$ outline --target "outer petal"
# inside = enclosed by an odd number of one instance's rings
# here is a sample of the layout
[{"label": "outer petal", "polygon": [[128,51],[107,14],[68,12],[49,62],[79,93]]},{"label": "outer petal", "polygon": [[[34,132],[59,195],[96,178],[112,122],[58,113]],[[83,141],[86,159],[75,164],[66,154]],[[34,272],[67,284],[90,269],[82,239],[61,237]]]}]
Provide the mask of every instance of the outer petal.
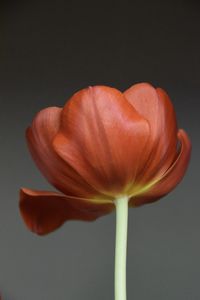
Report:
[{"label": "outer petal", "polygon": [[62,225],[66,221],[71,220],[75,220],[92,221],[103,215],[110,213],[114,209],[114,205],[112,203],[102,204],[98,204],[77,198],[78,199],[70,198],[58,193],[53,192],[39,191],[35,191],[28,189],[21,189],[20,194],[20,211],[23,218],[28,228],[32,231],[40,235],[48,234],[56,229]]},{"label": "outer petal", "polygon": [[66,105],[63,110],[61,120],[61,127],[54,140],[54,146],[57,153],[92,186],[96,189],[106,194],[115,196],[118,193],[122,193],[130,184],[134,182],[137,170],[145,158],[144,152],[149,134],[149,126],[147,121],[139,115],[131,105],[127,102],[122,93],[115,89],[101,86],[85,89],[75,94]]},{"label": "outer petal", "polygon": [[143,168],[138,175],[138,180],[143,182],[147,182],[155,176],[162,174],[166,171],[173,161],[175,157],[176,153],[177,139],[177,129],[175,112],[172,104],[167,94],[161,89],[157,89],[153,88],[150,84],[144,83],[134,85],[124,92],[124,94],[128,101],[134,106],[136,110],[148,120],[150,125],[151,131],[151,135],[149,141],[149,147],[146,149],[149,153],[148,159]]},{"label": "outer petal", "polygon": [[80,197],[88,197],[91,195],[95,195],[98,193],[92,187],[87,184],[83,178],[78,174],[64,161],[56,154],[52,146],[52,141],[59,128],[60,124],[60,118],[62,109],[57,107],[50,107],[39,112],[35,118],[31,126],[27,131],[27,140],[30,151],[38,167],[51,184],[64,193],[70,195],[77,195]]},{"label": "outer petal", "polygon": [[171,166],[155,185],[147,192],[143,195],[141,195],[135,198],[133,197],[130,201],[130,205],[137,206],[156,201],[167,194],[176,187],[176,186],[182,179],[187,169],[190,158],[191,150],[191,144],[189,139],[185,131],[181,129],[178,133],[178,137],[180,141],[181,145],[180,151],[178,156],[175,161]]}]

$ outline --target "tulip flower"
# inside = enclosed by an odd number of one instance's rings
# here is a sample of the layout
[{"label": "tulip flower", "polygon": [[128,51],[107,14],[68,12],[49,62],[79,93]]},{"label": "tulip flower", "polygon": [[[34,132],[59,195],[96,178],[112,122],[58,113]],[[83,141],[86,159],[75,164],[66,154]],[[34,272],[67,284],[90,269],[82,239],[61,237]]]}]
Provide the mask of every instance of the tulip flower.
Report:
[{"label": "tulip flower", "polygon": [[87,88],[77,92],[67,102],[63,108],[51,107],[44,109],[37,114],[31,125],[27,130],[26,135],[29,149],[36,164],[44,176],[59,192],[40,191],[22,188],[20,192],[20,210],[25,223],[30,230],[40,235],[49,233],[61,226],[65,221],[74,220],[92,221],[111,212],[116,209],[117,226],[116,231],[116,260],[115,289],[116,300],[125,300],[125,273],[128,207],[136,207],[156,201],[170,192],[182,179],[187,168],[190,156],[191,146],[189,139],[185,131],[177,128],[175,112],[172,104],[166,92],[160,88],[155,88],[145,82],[134,85],[123,93],[116,89],[104,86],[96,86]]}]

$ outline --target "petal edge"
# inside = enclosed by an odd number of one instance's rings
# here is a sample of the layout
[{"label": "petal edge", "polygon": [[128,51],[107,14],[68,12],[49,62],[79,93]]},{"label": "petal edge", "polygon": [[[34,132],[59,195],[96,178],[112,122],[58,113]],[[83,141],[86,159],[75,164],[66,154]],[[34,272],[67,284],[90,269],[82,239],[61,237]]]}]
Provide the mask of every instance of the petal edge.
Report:
[{"label": "petal edge", "polygon": [[179,139],[181,144],[181,148],[179,153],[176,159],[169,169],[168,169],[158,182],[147,192],[143,195],[137,197],[130,200],[130,205],[135,206],[140,206],[144,204],[154,202],[158,200],[162,197],[163,197],[173,190],[181,181],[187,169],[189,162],[191,154],[191,143],[187,134],[182,128],[178,132],[178,137]]},{"label": "petal edge", "polygon": [[43,191],[39,191],[22,188],[20,191],[20,212],[25,223],[30,230],[39,235],[44,235],[49,233],[55,230],[61,226],[65,222],[69,220],[73,220],[92,221],[96,220],[100,216],[110,213],[114,209],[114,205],[110,203],[103,204],[99,204],[93,203],[89,201],[85,201],[80,199],[73,199],[61,194],[54,192]]}]

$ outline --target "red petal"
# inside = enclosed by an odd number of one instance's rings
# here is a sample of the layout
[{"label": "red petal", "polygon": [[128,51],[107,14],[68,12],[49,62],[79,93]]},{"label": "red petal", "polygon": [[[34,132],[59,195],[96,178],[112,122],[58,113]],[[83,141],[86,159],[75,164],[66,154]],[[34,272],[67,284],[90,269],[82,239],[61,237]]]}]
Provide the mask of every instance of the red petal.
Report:
[{"label": "red petal", "polygon": [[146,162],[145,166],[138,175],[138,180],[141,180],[143,182],[147,182],[154,177],[164,173],[174,160],[176,154],[177,138],[177,133],[176,118],[173,106],[167,94],[161,89],[157,89],[153,88],[150,84],[144,83],[133,85],[133,86],[124,92],[124,94],[127,99],[134,107],[138,112],[148,120],[150,125],[151,135],[149,141],[149,146],[147,150],[149,153],[148,161]]},{"label": "red petal", "polygon": [[180,141],[181,145],[181,148],[178,156],[174,163],[172,165],[166,172],[158,182],[147,192],[139,197],[133,198],[130,200],[130,204],[136,206],[140,206],[140,205],[156,201],[167,194],[177,186],[177,185],[182,179],[187,169],[190,158],[191,150],[191,144],[189,139],[185,131],[181,129],[178,133],[178,137]]},{"label": "red petal", "polygon": [[25,223],[30,230],[40,235],[44,235],[49,233],[60,227],[65,221],[72,220],[76,220],[91,221],[95,220],[99,217],[109,213],[114,209],[114,204],[110,203],[102,204],[97,204],[90,201],[79,199],[75,199],[53,192],[39,191],[35,191],[27,189],[21,189],[20,194],[20,211]]},{"label": "red petal", "polygon": [[31,127],[27,131],[27,139],[30,151],[37,165],[40,170],[48,180],[48,181],[65,194],[82,196],[83,197],[88,197],[91,195],[95,195],[98,193],[92,187],[87,184],[83,178],[78,174],[65,162],[56,154],[52,146],[52,141],[59,128],[60,124],[60,117],[62,109],[55,107],[50,107],[39,112],[35,118],[33,122]]},{"label": "red petal", "polygon": [[57,153],[91,185],[101,192],[112,195],[116,195],[116,193],[122,193],[126,185],[133,182],[140,164],[143,164],[144,156],[144,149],[147,143],[149,132],[149,126],[147,121],[139,115],[131,105],[127,102],[122,93],[115,89],[101,86],[85,89],[75,94],[66,105],[63,110],[61,121],[61,127],[59,132],[54,139],[54,146]]}]

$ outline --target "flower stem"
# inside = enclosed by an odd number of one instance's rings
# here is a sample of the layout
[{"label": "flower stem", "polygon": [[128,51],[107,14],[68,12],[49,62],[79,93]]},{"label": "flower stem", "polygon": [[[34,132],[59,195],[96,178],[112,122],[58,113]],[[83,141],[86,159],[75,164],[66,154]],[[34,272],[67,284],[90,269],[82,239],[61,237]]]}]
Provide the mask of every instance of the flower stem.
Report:
[{"label": "flower stem", "polygon": [[128,218],[128,197],[122,197],[115,200],[116,210],[116,235],[115,256],[115,300],[126,300],[126,266],[127,244],[127,240]]}]

